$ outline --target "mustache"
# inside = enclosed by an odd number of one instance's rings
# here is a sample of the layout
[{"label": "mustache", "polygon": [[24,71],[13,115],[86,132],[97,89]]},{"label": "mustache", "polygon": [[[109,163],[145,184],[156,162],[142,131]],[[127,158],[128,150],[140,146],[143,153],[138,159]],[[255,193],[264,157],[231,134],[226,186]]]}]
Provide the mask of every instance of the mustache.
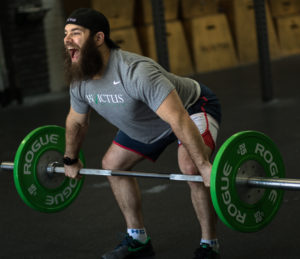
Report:
[{"label": "mustache", "polygon": [[72,48],[80,49],[80,47],[79,46],[75,44],[68,43],[64,45],[65,47],[65,49]]}]

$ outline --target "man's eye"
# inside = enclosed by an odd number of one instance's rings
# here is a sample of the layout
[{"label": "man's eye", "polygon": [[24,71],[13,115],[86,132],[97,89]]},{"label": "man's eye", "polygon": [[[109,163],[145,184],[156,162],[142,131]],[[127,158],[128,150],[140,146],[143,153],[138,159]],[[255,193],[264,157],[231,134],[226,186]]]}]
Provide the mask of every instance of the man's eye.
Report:
[{"label": "man's eye", "polygon": [[69,33],[65,33],[65,37],[69,36],[68,35],[72,37],[73,36],[77,36],[82,34],[78,31],[77,32],[75,31],[76,32],[71,32],[68,34]]}]

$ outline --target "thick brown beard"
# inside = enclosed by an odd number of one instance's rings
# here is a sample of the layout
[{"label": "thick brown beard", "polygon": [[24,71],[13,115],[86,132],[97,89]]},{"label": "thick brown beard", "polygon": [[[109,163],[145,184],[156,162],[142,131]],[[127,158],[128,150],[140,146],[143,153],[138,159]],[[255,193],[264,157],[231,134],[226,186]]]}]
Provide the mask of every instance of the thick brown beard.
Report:
[{"label": "thick brown beard", "polygon": [[91,79],[102,70],[103,66],[103,60],[101,55],[94,41],[93,36],[90,36],[83,45],[81,49],[80,57],[77,63],[72,63],[71,57],[67,48],[65,48],[65,57],[64,66],[65,80],[67,85],[70,85],[75,82],[79,82]]}]

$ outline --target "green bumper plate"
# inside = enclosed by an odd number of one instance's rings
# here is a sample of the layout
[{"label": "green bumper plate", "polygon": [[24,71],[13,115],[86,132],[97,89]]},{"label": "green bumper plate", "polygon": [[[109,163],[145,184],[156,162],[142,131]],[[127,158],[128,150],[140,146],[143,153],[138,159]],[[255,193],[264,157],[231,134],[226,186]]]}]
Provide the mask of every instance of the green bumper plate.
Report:
[{"label": "green bumper plate", "polygon": [[[219,217],[226,225],[235,230],[243,232],[254,232],[261,229],[271,222],[279,208],[283,198],[283,190],[260,189],[256,188],[255,192],[256,198],[254,199],[249,198],[247,193],[253,193],[253,187],[241,188],[236,182],[237,175],[242,176],[261,176],[275,178],[281,178],[285,177],[284,165],[280,154],[277,148],[270,138],[262,133],[254,131],[244,131],[236,134],[226,140],[217,153],[213,165],[211,179],[211,196],[214,207]],[[262,174],[257,175],[257,168],[261,168]]]},{"label": "green bumper plate", "polygon": [[[14,180],[16,188],[20,196],[25,203],[32,208],[42,212],[47,212],[47,213],[60,211],[69,205],[78,195],[83,183],[83,178],[80,180],[67,178],[62,174],[54,174],[52,177],[47,174],[46,169],[49,163],[54,162],[62,163],[62,160],[65,149],[65,129],[61,127],[49,125],[38,128],[29,133],[24,139],[17,150],[14,162]],[[84,157],[82,152],[80,152],[80,159],[84,164]]]}]

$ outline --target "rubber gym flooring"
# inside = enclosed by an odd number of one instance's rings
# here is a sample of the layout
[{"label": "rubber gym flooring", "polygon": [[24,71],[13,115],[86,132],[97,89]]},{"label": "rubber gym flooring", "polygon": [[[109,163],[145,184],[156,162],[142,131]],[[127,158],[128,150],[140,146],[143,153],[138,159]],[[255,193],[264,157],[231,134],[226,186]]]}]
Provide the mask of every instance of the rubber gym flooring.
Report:
[{"label": "rubber gym flooring", "polygon": [[[118,233],[125,231],[124,223],[105,177],[90,176],[86,178],[82,191],[74,202],[63,211],[53,214],[40,213],[29,208],[21,201],[14,186],[12,173],[3,171],[0,175],[0,227],[1,233],[0,258],[99,258],[102,253],[113,248],[118,242]],[[197,76],[217,94],[221,102],[223,110],[223,120],[219,138],[218,146],[234,133],[243,130],[257,130],[266,133],[277,145],[283,157],[286,169],[286,176],[290,178],[300,178],[298,160],[300,156],[300,95],[299,78],[300,56],[294,56],[272,62],[272,71],[275,100],[268,103],[262,103],[261,96],[259,71],[257,65],[250,65]],[[179,259],[192,258],[194,249],[198,246],[200,230],[191,205],[188,186],[183,182],[170,182],[165,180],[139,179],[143,197],[143,207],[147,231],[151,235],[156,252],[156,259]],[[281,208],[275,218],[268,226],[256,233],[239,233],[228,228],[220,221],[218,227],[222,258],[299,258],[300,228],[300,191],[286,191]],[[0,160],[5,161],[13,161],[18,145],[30,131],[40,126],[50,124],[64,126],[64,120],[69,108],[69,102],[67,94],[54,94],[26,99],[22,106],[14,104],[0,110],[1,121],[0,134]],[[95,168],[100,167],[101,158],[116,132],[114,128],[93,112],[89,132],[83,147],[88,167]],[[147,161],[140,164],[135,170],[150,172],[171,173],[179,173],[176,158],[176,144],[169,147],[155,164]]]}]

